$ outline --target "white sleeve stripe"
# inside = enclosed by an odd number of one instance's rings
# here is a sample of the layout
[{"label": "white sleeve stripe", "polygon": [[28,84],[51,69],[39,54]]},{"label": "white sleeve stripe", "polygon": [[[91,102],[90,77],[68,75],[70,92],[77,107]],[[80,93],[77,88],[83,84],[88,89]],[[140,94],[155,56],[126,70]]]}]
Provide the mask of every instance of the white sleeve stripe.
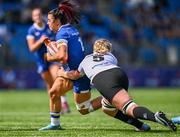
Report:
[{"label": "white sleeve stripe", "polygon": [[64,43],[68,44],[68,41],[65,39],[60,39],[56,41],[57,45],[59,43]]},{"label": "white sleeve stripe", "polygon": [[27,34],[26,39],[31,39],[35,37],[32,35],[28,35]]}]

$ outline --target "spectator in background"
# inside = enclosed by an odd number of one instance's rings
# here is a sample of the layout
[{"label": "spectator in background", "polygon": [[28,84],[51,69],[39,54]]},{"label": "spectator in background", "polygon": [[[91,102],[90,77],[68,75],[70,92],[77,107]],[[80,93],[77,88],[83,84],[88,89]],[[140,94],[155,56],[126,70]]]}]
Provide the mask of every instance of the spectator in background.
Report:
[{"label": "spectator in background", "polygon": [[[32,19],[34,23],[29,29],[28,32],[27,37],[27,41],[29,49],[34,55],[36,60],[37,68],[38,73],[39,73],[46,84],[48,92],[49,93],[50,88],[51,88],[56,77],[56,73],[59,67],[59,65],[54,63],[55,64],[46,61],[45,59],[44,61],[44,55],[47,51],[47,49],[43,42],[47,37],[51,38],[53,40],[55,35],[50,31],[48,26],[43,20],[41,9],[39,7],[32,9]],[[61,98],[63,111],[65,112],[69,112],[70,110],[65,96],[62,96]],[[50,110],[52,110],[54,108],[50,100]]]},{"label": "spectator in background", "polygon": [[153,65],[157,63],[157,56],[156,51],[153,47],[153,45],[151,45],[148,41],[144,40],[146,41],[142,41],[144,42],[140,44],[144,45],[140,48],[138,55],[139,63],[140,61],[143,65],[147,65],[149,66]]},{"label": "spectator in background", "polygon": [[2,88],[6,88],[11,89],[14,88],[12,89],[16,88],[16,74],[14,70],[10,67],[7,66],[2,72],[2,80],[4,87]]}]

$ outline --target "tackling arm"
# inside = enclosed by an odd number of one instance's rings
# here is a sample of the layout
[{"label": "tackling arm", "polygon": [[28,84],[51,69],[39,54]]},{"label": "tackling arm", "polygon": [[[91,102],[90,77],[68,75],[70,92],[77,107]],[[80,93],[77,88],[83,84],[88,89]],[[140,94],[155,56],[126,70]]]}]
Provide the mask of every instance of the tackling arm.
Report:
[{"label": "tackling arm", "polygon": [[73,80],[75,80],[81,77],[81,76],[78,70],[64,71],[64,68],[62,67],[60,68],[59,69],[57,73],[57,77],[58,76],[66,78]]}]

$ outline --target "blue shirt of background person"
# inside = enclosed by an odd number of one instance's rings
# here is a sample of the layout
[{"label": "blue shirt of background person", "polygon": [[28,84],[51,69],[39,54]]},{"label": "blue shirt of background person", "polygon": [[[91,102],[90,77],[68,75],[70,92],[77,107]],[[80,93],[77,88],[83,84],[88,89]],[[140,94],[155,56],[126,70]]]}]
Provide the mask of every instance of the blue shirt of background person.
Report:
[{"label": "blue shirt of background person", "polygon": [[74,70],[77,69],[80,63],[83,59],[85,57],[84,53],[84,49],[83,44],[79,35],[79,33],[76,28],[69,24],[64,24],[66,25],[62,25],[56,35],[56,41],[58,42],[62,42],[60,41],[67,43],[68,49],[68,65],[70,69],[70,70]]},{"label": "blue shirt of background person", "polygon": [[[35,24],[34,24],[29,28],[27,36],[27,39],[31,37],[32,37],[36,40],[35,41],[39,40],[42,35],[44,35],[48,37],[52,40],[56,39],[55,38],[55,34],[49,29],[48,25],[44,22],[44,24],[42,28],[41,28]],[[35,55],[35,60],[38,67],[38,73],[40,73],[48,70],[48,69],[51,64],[51,63],[46,61],[45,59],[44,61],[44,53],[48,52],[47,51],[47,49],[45,45],[44,44],[43,42],[42,45],[39,49],[38,49],[35,51],[33,51],[34,57]]]}]

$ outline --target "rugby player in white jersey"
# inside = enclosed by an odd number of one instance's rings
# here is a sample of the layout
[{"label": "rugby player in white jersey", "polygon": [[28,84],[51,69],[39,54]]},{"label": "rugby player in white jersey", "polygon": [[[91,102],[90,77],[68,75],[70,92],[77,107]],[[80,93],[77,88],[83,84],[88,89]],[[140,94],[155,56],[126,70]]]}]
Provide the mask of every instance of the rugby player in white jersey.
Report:
[{"label": "rugby player in white jersey", "polygon": [[[105,102],[103,99],[102,104],[103,106],[110,104],[116,108],[116,111],[121,111],[126,115],[139,119],[147,120],[159,123],[169,128],[171,130],[176,132],[177,128],[172,121],[167,118],[164,113],[160,111],[155,113],[154,113],[145,107],[140,106],[133,101],[132,97],[129,96],[128,91],[128,85],[129,83],[128,78],[126,74],[123,70],[122,68],[117,65],[118,62],[114,55],[111,53],[112,45],[108,40],[104,39],[100,39],[95,41],[93,49],[94,53],[87,56],[86,56],[80,64],[78,68],[78,70],[74,70],[69,72],[63,73],[61,73],[57,74],[70,79],[76,79],[80,77],[85,74],[91,81],[92,84],[94,84],[95,88],[102,94],[105,99]],[[108,114],[113,115],[114,110]],[[104,102],[105,105],[103,105]]]}]

